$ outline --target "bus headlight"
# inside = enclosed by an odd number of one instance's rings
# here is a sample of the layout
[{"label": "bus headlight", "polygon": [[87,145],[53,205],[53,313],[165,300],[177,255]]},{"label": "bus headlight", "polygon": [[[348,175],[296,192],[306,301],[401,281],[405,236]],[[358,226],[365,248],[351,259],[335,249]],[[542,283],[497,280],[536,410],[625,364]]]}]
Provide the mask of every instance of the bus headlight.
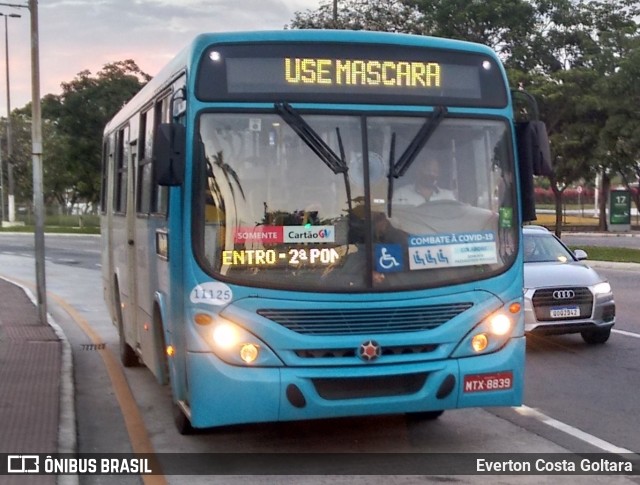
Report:
[{"label": "bus headlight", "polygon": [[230,349],[237,345],[240,340],[240,332],[238,331],[236,326],[228,322],[223,322],[215,326],[213,332],[213,341],[215,345],[221,349],[226,350]]},{"label": "bus headlight", "polygon": [[264,366],[282,366],[282,363],[272,350],[257,337],[235,323],[220,317],[213,317],[213,327],[205,329],[209,335],[207,339],[212,349],[217,356],[228,364],[237,365],[249,365],[257,367]]},{"label": "bus headlight", "polygon": [[473,336],[471,340],[471,345],[474,351],[479,352],[484,351],[487,347],[489,343],[489,339],[487,335],[483,333],[481,333]]},{"label": "bus headlight", "polygon": [[503,313],[498,313],[489,317],[489,324],[490,330],[493,335],[499,336],[503,336],[510,332],[512,328],[513,323],[510,317]]},{"label": "bus headlight", "polygon": [[242,360],[248,364],[252,363],[258,358],[259,354],[259,348],[257,345],[250,343],[246,344],[243,344],[240,349],[240,356]]},{"label": "bus headlight", "polygon": [[521,311],[521,305],[511,305],[506,309],[502,309],[492,314],[486,318],[480,323],[470,332],[466,335],[453,353],[451,357],[467,357],[494,352],[503,347],[509,339],[513,336],[515,327]]}]

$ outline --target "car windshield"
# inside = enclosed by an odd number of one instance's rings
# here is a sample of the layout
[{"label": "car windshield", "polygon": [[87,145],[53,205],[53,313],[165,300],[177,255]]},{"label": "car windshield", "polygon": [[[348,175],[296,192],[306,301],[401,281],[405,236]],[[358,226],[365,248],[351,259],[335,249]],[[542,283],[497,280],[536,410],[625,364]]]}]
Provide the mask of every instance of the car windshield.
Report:
[{"label": "car windshield", "polygon": [[502,272],[515,260],[518,238],[511,135],[506,120],[446,116],[434,123],[432,113],[421,116],[399,116],[298,113],[286,104],[275,113],[202,113],[199,122],[199,169],[195,174],[196,196],[193,207],[194,249],[203,269],[216,277],[243,284],[310,291],[384,291],[431,287],[476,280]]},{"label": "car windshield", "polygon": [[532,234],[525,231],[524,236],[524,263],[549,262],[559,262],[563,263],[576,261],[574,257],[570,251],[553,235],[549,233]]}]

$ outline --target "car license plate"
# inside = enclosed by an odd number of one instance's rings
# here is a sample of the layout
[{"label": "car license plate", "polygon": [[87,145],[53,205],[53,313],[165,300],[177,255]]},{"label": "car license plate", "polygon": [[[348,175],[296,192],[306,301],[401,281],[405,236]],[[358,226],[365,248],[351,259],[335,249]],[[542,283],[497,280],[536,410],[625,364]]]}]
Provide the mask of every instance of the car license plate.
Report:
[{"label": "car license plate", "polygon": [[510,389],[513,387],[513,374],[510,370],[506,372],[502,372],[483,374],[469,375],[465,375],[464,380],[464,393],[473,392],[492,391]]},{"label": "car license plate", "polygon": [[580,317],[580,312],[579,307],[575,306],[565,307],[552,308],[550,311],[550,318],[555,318]]}]

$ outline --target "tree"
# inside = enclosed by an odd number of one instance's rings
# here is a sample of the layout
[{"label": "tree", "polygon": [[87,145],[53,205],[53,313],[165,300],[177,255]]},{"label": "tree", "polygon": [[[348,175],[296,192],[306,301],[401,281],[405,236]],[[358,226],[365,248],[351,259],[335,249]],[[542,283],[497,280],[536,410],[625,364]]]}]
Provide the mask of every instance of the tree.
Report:
[{"label": "tree", "polygon": [[[102,134],[106,124],[121,108],[131,98],[150,80],[150,76],[142,71],[132,59],[107,64],[94,76],[87,70],[81,72],[70,82],[62,83],[62,95],[47,94],[42,100],[43,128],[43,156],[45,203],[57,201],[65,210],[78,201],[94,204],[99,200],[100,188]],[[14,161],[16,178],[17,196],[24,202],[32,199],[30,129],[31,103],[12,113],[14,132]]]},{"label": "tree", "polygon": [[[21,201],[30,200],[32,192],[31,151],[32,153],[31,138],[31,122],[30,118],[23,115],[16,111],[11,114],[12,138],[12,155],[15,195],[16,205]],[[2,141],[2,154],[3,164],[7,161],[6,146],[6,123],[2,123],[2,133],[0,137]],[[5,178],[5,190],[7,189],[6,180]],[[2,175],[6,177],[4,170]]]},{"label": "tree", "polygon": [[341,0],[337,2],[338,9],[334,17],[333,1],[325,0],[315,11],[295,12],[293,21],[287,28],[298,29],[326,29],[363,30],[425,34],[424,27],[421,22],[421,16],[415,8],[400,0]]},{"label": "tree", "polygon": [[[606,153],[610,156],[613,169],[622,175],[624,184],[630,190],[630,179],[635,178],[636,182],[640,182],[640,113],[637,108],[640,104],[640,88],[637,81],[640,77],[640,38],[636,38],[631,41],[631,47],[625,57],[621,59],[619,68],[612,77],[607,86],[608,91],[606,97],[609,116],[601,134],[601,143]],[[631,190],[636,209],[640,210],[640,194],[638,190]]]},{"label": "tree", "polygon": [[519,49],[534,30],[536,23],[536,9],[532,3],[524,0],[485,0],[481,1],[455,0],[406,0],[402,3],[415,7],[419,11],[423,24],[430,35],[463,40],[484,44],[492,48],[505,60],[509,59]]},{"label": "tree", "polygon": [[[133,95],[137,93],[151,77],[142,71],[132,59],[107,64],[93,77],[89,71],[81,71],[74,80],[62,84],[62,94],[58,96],[48,96],[43,104],[43,118],[54,124],[57,138],[55,144],[50,138],[48,147],[45,141],[44,164],[56,167],[55,171],[59,176],[57,182],[48,186],[57,188],[56,198],[60,201],[82,199],[91,203],[98,202],[100,191],[101,156],[102,133],[106,124]],[[47,148],[51,148],[51,152],[47,153]]]}]

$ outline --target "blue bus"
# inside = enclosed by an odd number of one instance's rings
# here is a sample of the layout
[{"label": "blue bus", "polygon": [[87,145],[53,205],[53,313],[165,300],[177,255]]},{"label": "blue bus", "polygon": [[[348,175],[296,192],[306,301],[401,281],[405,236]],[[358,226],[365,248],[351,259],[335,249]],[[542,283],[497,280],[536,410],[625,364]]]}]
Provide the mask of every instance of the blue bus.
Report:
[{"label": "blue bus", "polygon": [[108,123],[104,131],[101,214],[104,295],[120,339],[120,358],[125,366],[145,364],[161,383],[170,384],[178,431],[243,423],[401,413],[432,420],[448,409],[522,404],[525,353],[521,223],[533,218],[533,174],[543,173],[549,158],[545,126],[529,116],[531,108],[516,109],[502,64],[486,46],[437,38],[373,32],[293,31],[200,34]]}]

